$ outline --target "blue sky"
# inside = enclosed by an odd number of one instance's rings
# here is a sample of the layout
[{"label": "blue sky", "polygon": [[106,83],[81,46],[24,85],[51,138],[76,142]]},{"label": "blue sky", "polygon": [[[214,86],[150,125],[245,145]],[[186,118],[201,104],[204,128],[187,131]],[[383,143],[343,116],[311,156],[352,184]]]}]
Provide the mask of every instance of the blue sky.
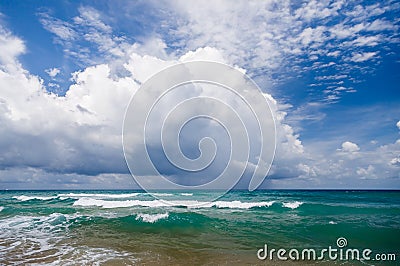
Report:
[{"label": "blue sky", "polygon": [[0,6],[0,96],[2,113],[0,119],[3,125],[0,131],[0,188],[132,188],[134,184],[127,171],[120,141],[122,119],[127,101],[144,80],[161,67],[189,60],[208,60],[219,61],[243,68],[270,97],[270,103],[277,117],[277,153],[270,175],[263,184],[262,188],[400,188],[400,118],[399,25],[400,1],[237,1],[233,2],[217,1],[213,5],[188,1],[1,1]]}]

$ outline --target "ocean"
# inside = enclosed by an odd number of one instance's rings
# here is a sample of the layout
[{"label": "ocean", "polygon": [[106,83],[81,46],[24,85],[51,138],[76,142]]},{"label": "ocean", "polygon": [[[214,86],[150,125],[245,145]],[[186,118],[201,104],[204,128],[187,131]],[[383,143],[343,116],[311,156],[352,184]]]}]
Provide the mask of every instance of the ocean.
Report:
[{"label": "ocean", "polygon": [[[0,265],[284,265],[400,265],[400,191],[300,191],[270,190],[250,192],[246,191],[232,191],[212,203],[204,201],[214,192],[200,191],[161,191],[154,193],[156,198],[142,191],[4,191],[0,192]],[[347,249],[370,250],[365,258],[343,257]],[[317,257],[300,257],[304,249],[314,249]],[[335,257],[321,251],[328,248],[337,249]],[[287,253],[282,252],[278,258],[277,249],[284,249]],[[269,256],[272,249],[277,251]]]}]

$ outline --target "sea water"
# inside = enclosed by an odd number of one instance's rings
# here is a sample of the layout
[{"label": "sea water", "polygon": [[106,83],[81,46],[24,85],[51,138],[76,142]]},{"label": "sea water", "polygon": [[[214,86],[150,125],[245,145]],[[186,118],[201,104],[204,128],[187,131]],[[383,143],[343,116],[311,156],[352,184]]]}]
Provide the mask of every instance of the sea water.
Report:
[{"label": "sea water", "polygon": [[[0,191],[0,264],[63,265],[156,265],[204,265],[244,265],[267,264],[257,257],[257,251],[267,245],[271,249],[299,249],[312,248],[318,251],[330,246],[337,248],[337,238],[345,238],[347,248],[371,249],[374,253],[395,254],[397,261],[366,261],[360,260],[342,261],[325,258],[319,261],[307,260],[296,261],[296,265],[306,264],[345,265],[400,265],[400,192],[392,191],[299,191],[265,190],[252,192],[244,191],[232,191],[213,202],[208,202],[215,192],[199,191],[160,191],[151,195],[142,191]],[[283,265],[294,261],[282,261],[275,257],[274,263]]]}]

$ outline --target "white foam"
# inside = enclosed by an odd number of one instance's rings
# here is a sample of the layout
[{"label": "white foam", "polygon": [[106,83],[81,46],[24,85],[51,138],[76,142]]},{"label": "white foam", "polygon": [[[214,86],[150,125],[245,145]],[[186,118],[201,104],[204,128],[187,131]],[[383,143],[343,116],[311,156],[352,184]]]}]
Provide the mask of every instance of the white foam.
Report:
[{"label": "white foam", "polygon": [[58,213],[54,213],[48,216],[21,216],[19,215],[5,219],[0,220],[0,239],[7,239],[11,244],[5,249],[0,249],[0,257],[7,257],[17,259],[17,255],[23,250],[24,257],[25,256],[34,258],[43,254],[47,251],[52,252],[56,252],[54,248],[53,244],[64,238],[62,236],[57,234],[57,232],[64,231],[69,225],[65,222],[66,217],[62,214]]},{"label": "white foam", "polygon": [[180,201],[167,201],[155,200],[147,201],[137,200],[115,201],[104,200],[89,198],[81,198],[74,202],[73,206],[81,206],[85,207],[94,206],[105,208],[117,208],[138,206],[145,207],[177,207],[179,206],[191,208],[209,208],[213,207],[220,208],[245,209],[256,207],[267,207],[271,206],[274,202],[273,201],[265,202],[252,202],[230,201],[203,202],[194,200]]},{"label": "white foam", "polygon": [[169,193],[150,193],[153,195],[157,197],[169,196],[173,196],[173,194]]},{"label": "white foam", "polygon": [[181,193],[182,196],[193,196],[193,193]]},{"label": "white foam", "polygon": [[225,208],[244,209],[248,209],[256,207],[271,207],[274,202],[275,201],[261,202],[250,202],[232,201],[216,201],[215,203],[214,201],[214,206],[218,208]]},{"label": "white foam", "polygon": [[76,198],[86,197],[105,198],[129,198],[138,196],[141,193],[132,193],[118,194],[114,194],[96,193],[69,193],[67,194],[58,194],[59,197]]},{"label": "white foam", "polygon": [[137,215],[136,220],[142,220],[143,222],[154,223],[159,220],[161,219],[165,219],[169,217],[169,213],[167,211],[166,213],[156,214],[144,214],[140,213]]},{"label": "white foam", "polygon": [[0,212],[5,208],[1,206],[0,206]]},{"label": "white foam", "polygon": [[333,224],[331,225],[337,224],[337,222],[331,221],[329,221],[329,224]]},{"label": "white foam", "polygon": [[31,265],[43,265],[43,261],[48,265],[99,265],[117,259],[122,259],[134,262],[137,260],[132,253],[115,251],[111,249],[95,248],[84,246],[72,246],[65,243],[65,233],[70,224],[69,220],[79,216],[82,214],[69,214],[54,213],[44,216],[23,216],[19,215],[5,219],[0,219],[0,245],[6,243],[2,240],[7,240],[7,247],[0,247],[0,258],[6,258],[16,264]]},{"label": "white foam", "polygon": [[134,200],[118,201],[110,201],[97,199],[89,198],[81,198],[76,201],[75,201],[73,205],[76,206],[85,206],[83,207],[92,206],[96,206],[104,208],[112,208],[131,207],[135,206],[148,207],[156,207],[171,206],[165,202],[157,200],[147,201]]},{"label": "white foam", "polygon": [[20,196],[14,196],[13,198],[18,200],[21,201],[27,201],[36,199],[37,200],[49,200],[54,199],[59,197],[55,196],[28,196],[22,195]]},{"label": "white foam", "polygon": [[101,265],[106,264],[110,261],[112,265],[117,261],[121,259],[129,261],[129,265],[135,265],[138,260],[134,255],[128,252],[124,252],[118,251],[112,249],[100,248],[96,248],[85,246],[81,246],[77,247],[68,247],[64,252],[63,256],[57,260],[53,262],[45,265],[53,265],[57,266],[61,264],[65,266],[86,265]]},{"label": "white foam", "polygon": [[18,215],[5,220],[0,220],[0,224],[1,228],[6,228],[21,229],[27,229],[32,228],[32,226],[38,227],[38,228],[42,226],[46,226],[46,230],[51,230],[58,226],[65,226],[66,224],[62,223],[67,219],[76,217],[75,215],[71,215],[58,213],[53,213],[46,216],[22,216]]},{"label": "white foam", "polygon": [[302,205],[304,203],[302,202],[297,201],[293,202],[290,202],[282,203],[283,207],[289,208],[291,209],[295,209]]}]

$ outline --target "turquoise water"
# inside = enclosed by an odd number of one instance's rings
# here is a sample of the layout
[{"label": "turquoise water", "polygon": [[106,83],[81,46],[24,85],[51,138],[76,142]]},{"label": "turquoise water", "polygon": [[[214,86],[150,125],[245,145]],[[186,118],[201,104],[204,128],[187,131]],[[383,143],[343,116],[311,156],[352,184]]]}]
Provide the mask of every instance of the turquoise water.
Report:
[{"label": "turquoise water", "polygon": [[[400,192],[380,191],[259,191],[255,192],[233,191],[212,203],[206,202],[214,192],[179,192],[163,191],[156,194],[161,200],[141,191],[2,191],[0,195],[0,264],[75,265],[128,265],[137,264],[188,265],[241,265],[267,264],[268,260],[262,261],[257,258],[257,251],[266,244],[270,248],[298,249],[311,248],[319,251],[330,246],[337,248],[337,238],[344,237],[347,241],[346,248],[371,249],[373,254],[394,254],[396,261],[334,260],[327,258],[318,261],[300,260],[295,264],[400,265]],[[275,257],[274,264],[289,264],[288,260],[281,262]]]}]

